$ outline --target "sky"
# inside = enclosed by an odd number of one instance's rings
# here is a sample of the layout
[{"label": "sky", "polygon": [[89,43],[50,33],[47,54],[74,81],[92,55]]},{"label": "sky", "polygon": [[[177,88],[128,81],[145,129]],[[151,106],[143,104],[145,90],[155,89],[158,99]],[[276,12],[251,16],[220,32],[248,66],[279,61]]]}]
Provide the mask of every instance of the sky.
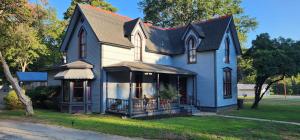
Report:
[{"label": "sky", "polygon": [[[241,5],[244,8],[245,14],[251,17],[255,17],[259,24],[256,30],[249,33],[248,38],[247,47],[251,47],[251,40],[254,40],[258,34],[263,33],[269,33],[271,37],[277,37],[281,36],[285,38],[291,38],[295,40],[300,40],[300,0],[244,0]],[[106,0],[114,6],[118,8],[118,12],[119,14],[133,18],[139,17],[143,17],[143,12],[139,9],[137,4],[139,0]],[[59,18],[63,18],[63,12],[69,7],[71,0],[48,0],[50,5],[55,8],[56,8]],[[34,1],[36,0],[29,0]]]}]

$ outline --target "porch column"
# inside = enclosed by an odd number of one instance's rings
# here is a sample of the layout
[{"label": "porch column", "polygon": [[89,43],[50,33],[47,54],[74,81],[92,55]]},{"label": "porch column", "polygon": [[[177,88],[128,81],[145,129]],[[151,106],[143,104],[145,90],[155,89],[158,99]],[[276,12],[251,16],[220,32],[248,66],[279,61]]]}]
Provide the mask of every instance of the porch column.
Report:
[{"label": "porch column", "polygon": [[83,94],[84,108],[84,112],[87,113],[87,80],[84,80],[83,83]]},{"label": "porch column", "polygon": [[64,93],[65,95],[64,90],[64,80],[61,80],[61,89],[60,102],[60,111],[64,111],[62,110],[62,106],[64,101]]},{"label": "porch column", "polygon": [[197,76],[194,76],[194,89],[195,87],[194,94],[194,98],[195,96],[194,102],[195,100],[194,105],[197,106],[198,106],[198,102],[197,89]]},{"label": "porch column", "polygon": [[159,98],[160,94],[160,76],[158,72],[157,75],[157,79],[156,77],[157,81],[156,83],[157,83],[156,88],[157,92],[156,90],[157,94],[157,110],[159,110],[160,106],[160,96]]},{"label": "porch column", "polygon": [[132,106],[133,108],[132,97],[132,71],[130,71],[129,76],[129,98],[128,103],[129,104],[128,107],[129,105],[128,109],[129,115],[131,118],[133,110]]},{"label": "porch column", "polygon": [[177,95],[178,105],[180,105],[180,77],[181,76],[177,75]]},{"label": "porch column", "polygon": [[195,105],[195,76],[193,76],[192,80],[193,84],[193,88],[192,97],[194,99],[190,100],[191,102],[190,103],[191,105]]},{"label": "porch column", "polygon": [[73,97],[74,87],[74,83],[75,82],[71,81],[69,83],[70,88],[69,93],[70,91],[69,96],[69,113],[72,113],[72,109],[73,101],[72,102]]}]

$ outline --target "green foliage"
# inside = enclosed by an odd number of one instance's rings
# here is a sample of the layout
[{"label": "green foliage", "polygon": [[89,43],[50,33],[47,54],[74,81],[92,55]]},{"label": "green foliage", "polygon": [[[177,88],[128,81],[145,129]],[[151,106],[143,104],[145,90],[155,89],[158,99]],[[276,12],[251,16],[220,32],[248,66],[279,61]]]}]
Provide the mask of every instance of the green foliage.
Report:
[{"label": "green foliage", "polygon": [[17,109],[22,109],[24,108],[23,105],[19,99],[15,91],[13,90],[12,90],[3,98],[6,108],[10,110]]},{"label": "green foliage", "polygon": [[39,108],[47,109],[51,109],[58,110],[59,108],[58,104],[59,104],[60,87],[58,86],[49,86],[45,87],[41,86],[42,87],[39,87],[29,90],[26,92],[27,94],[31,99],[34,107]]},{"label": "green foliage", "polygon": [[116,12],[117,10],[117,8],[115,7],[103,0],[91,0],[88,2],[87,2],[83,0],[72,0],[71,5],[64,14],[64,18],[65,20],[69,20],[69,19],[72,15],[75,9],[76,5],[76,4],[81,3],[86,3],[96,7],[99,7],[105,10],[111,11],[112,12]]},{"label": "green foliage", "polygon": [[228,15],[230,14],[235,15],[235,22],[239,37],[241,43],[245,43],[247,38],[247,33],[250,31],[255,29],[257,25],[256,19],[244,14],[243,8],[240,5],[242,0],[181,0],[143,0],[139,2],[140,9],[141,8],[145,15],[144,20],[148,21],[152,21],[155,25],[165,27],[171,27],[181,25],[185,25],[191,22],[210,19],[216,16]]},{"label": "green foliage", "polygon": [[279,76],[292,76],[298,74],[299,70],[300,63],[299,59],[300,55],[300,45],[289,39],[280,38],[276,39],[270,39],[269,35],[265,33],[257,36],[256,40],[252,41],[252,47],[248,50],[244,56],[244,59],[250,60],[252,65],[255,70],[256,77],[255,78],[256,82],[264,82],[270,78],[275,78]]},{"label": "green foliage", "polygon": [[[300,74],[296,75],[298,76],[294,76],[286,78],[285,79],[287,94],[290,95],[300,95]],[[284,87],[284,81],[281,81],[277,83],[272,86],[272,93],[276,94],[283,95],[285,94]]]},{"label": "green foliage", "polygon": [[20,24],[12,34],[11,32],[11,36],[10,40],[12,41],[11,47],[7,49],[5,55],[8,61],[10,61],[13,63],[9,63],[13,66],[16,66],[20,68],[23,72],[27,69],[28,65],[33,63],[35,61],[41,56],[39,55],[44,55],[48,54],[48,50],[46,46],[42,44],[40,38],[38,38],[36,30],[34,28],[30,27],[26,24]]},{"label": "green foliage", "polygon": [[169,84],[167,86],[163,85],[161,85],[159,94],[161,99],[166,99],[170,100],[177,99],[178,96],[177,91],[175,87]]}]

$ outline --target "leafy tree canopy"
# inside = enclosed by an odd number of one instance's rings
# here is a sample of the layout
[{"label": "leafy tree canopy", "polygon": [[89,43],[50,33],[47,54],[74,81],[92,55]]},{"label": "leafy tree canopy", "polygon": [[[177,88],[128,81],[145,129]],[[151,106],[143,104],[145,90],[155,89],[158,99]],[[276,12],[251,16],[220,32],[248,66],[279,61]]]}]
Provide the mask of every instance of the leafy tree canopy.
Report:
[{"label": "leafy tree canopy", "polygon": [[93,6],[103,8],[101,9],[107,10],[112,12],[116,12],[117,10],[117,8],[115,7],[103,0],[89,0],[89,2],[86,1],[88,0],[72,0],[71,5],[64,14],[64,19],[67,20],[71,17],[75,9],[76,5],[76,4],[81,3],[87,3]]},{"label": "leafy tree canopy", "polygon": [[141,0],[139,3],[140,8],[142,9],[145,15],[144,20],[153,22],[154,25],[165,27],[171,27],[181,25],[185,25],[191,22],[202,20],[206,20],[212,18],[216,16],[231,15],[229,14],[235,15],[235,22],[237,27],[239,38],[241,43],[245,43],[247,38],[247,33],[250,31],[255,29],[257,25],[256,19],[244,14],[243,8],[240,5],[242,0],[181,0]]}]

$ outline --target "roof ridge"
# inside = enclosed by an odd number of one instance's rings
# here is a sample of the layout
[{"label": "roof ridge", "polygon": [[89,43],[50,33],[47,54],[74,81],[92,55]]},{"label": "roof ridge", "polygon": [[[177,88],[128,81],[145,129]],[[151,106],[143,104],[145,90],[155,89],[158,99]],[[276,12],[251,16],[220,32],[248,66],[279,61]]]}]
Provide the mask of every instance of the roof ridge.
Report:
[{"label": "roof ridge", "polygon": [[107,10],[103,9],[99,7],[97,7],[87,4],[78,4],[86,8],[88,8],[96,10],[100,12],[101,12],[115,16],[116,16],[122,19],[123,20],[129,21],[130,20],[135,20],[131,18],[130,17],[121,15]]}]

